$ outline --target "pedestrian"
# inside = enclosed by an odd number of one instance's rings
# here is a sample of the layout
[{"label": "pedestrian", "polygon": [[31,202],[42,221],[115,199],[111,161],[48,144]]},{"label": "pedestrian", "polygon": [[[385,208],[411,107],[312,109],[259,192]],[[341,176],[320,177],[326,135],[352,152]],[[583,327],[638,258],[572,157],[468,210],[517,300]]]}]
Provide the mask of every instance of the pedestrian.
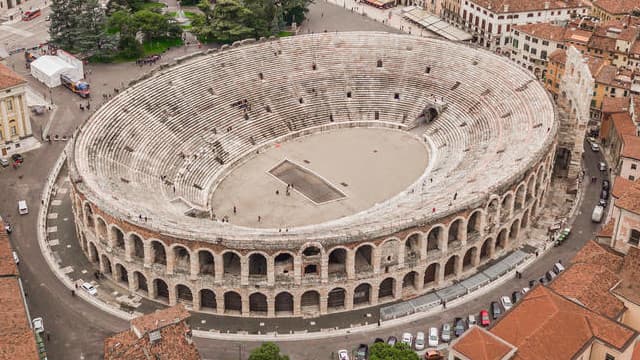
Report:
[{"label": "pedestrian", "polygon": [[47,341],[50,341],[50,333],[48,332],[47,331],[46,336]]},{"label": "pedestrian", "polygon": [[381,321],[379,318],[377,322],[378,323],[378,327],[382,326],[381,325]]},{"label": "pedestrian", "polygon": [[443,303],[443,309],[446,309],[446,301],[443,301],[442,305]]},{"label": "pedestrian", "polygon": [[145,216],[144,219],[145,222],[147,222],[147,216]]},{"label": "pedestrian", "polygon": [[142,220],[142,216],[143,215],[139,214],[139,220]]},{"label": "pedestrian", "polygon": [[279,190],[276,190],[275,193],[277,195],[279,195]]},{"label": "pedestrian", "polygon": [[235,205],[233,207],[233,213],[236,214],[237,213],[237,209]]},{"label": "pedestrian", "polygon": [[258,216],[258,222],[261,222],[261,216]]},{"label": "pedestrian", "polygon": [[78,289],[78,285],[79,284],[75,283],[75,288]]},{"label": "pedestrian", "polygon": [[456,191],[453,198],[453,200],[456,200],[457,198],[458,193]]}]

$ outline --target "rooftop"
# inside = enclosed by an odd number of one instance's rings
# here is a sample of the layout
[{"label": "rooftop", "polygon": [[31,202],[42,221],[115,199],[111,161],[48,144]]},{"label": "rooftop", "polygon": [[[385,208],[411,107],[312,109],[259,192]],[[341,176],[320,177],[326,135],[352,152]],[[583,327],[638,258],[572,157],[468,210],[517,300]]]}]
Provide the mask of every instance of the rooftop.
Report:
[{"label": "rooftop", "polygon": [[549,56],[549,61],[552,62],[561,64],[565,64],[566,63],[567,55],[565,50],[563,49],[555,49]]},{"label": "rooftop", "polygon": [[630,114],[626,112],[622,113],[615,113],[611,115],[611,118],[616,132],[621,138],[626,135],[635,136],[636,134],[636,126],[634,125]]},{"label": "rooftop", "polygon": [[636,247],[631,246],[624,258],[624,263],[620,274],[621,280],[619,284],[614,288],[612,290],[614,293],[632,302],[637,305],[640,305],[640,250]]},{"label": "rooftop", "polygon": [[593,33],[590,31],[585,30],[571,27],[572,28],[567,28],[564,34],[564,41],[570,42],[577,43],[584,45],[588,44],[589,41]]},{"label": "rooftop", "polygon": [[26,83],[26,80],[21,77],[5,65],[0,63],[0,90],[6,89],[22,84]]},{"label": "rooftop", "polygon": [[619,272],[622,266],[623,259],[622,258],[623,255],[614,251],[608,247],[603,246],[592,240],[586,243],[576,254],[571,261],[572,264],[585,263],[590,264],[594,264],[606,267],[606,268],[615,273]]},{"label": "rooftop", "polygon": [[640,8],[637,0],[594,0],[593,3],[594,6],[599,8],[610,14],[617,15],[628,14],[635,9]]},{"label": "rooftop", "polygon": [[629,111],[630,103],[630,98],[626,97],[616,97],[604,96],[602,104],[601,109],[603,113],[608,113],[627,112]]},{"label": "rooftop", "polygon": [[620,176],[616,176],[611,193],[613,197],[618,199],[624,194],[630,190],[637,187],[638,185],[636,182]]},{"label": "rooftop", "polygon": [[577,0],[568,0],[564,1],[554,0],[549,1],[541,0],[472,0],[470,2],[485,8],[493,10],[496,13],[501,13],[520,12],[538,10],[544,10],[547,2],[548,4],[548,9],[561,9],[585,7],[587,6],[581,1]]},{"label": "rooftop", "polygon": [[491,332],[519,349],[513,359],[521,360],[536,359],[571,359],[594,341],[598,340],[620,351],[624,351],[636,337],[637,333],[631,329],[565,298],[554,291],[542,285],[538,285],[525,295],[521,301],[494,324]]},{"label": "rooftop", "polygon": [[611,238],[612,236],[615,224],[614,219],[610,219],[598,232],[596,235],[597,237],[606,238]]},{"label": "rooftop", "polygon": [[557,42],[564,40],[565,28],[561,26],[548,23],[534,23],[532,24],[526,24],[513,26],[513,29],[518,30],[524,33],[534,36],[534,37]]},{"label": "rooftop", "polygon": [[145,334],[162,328],[169,325],[181,322],[190,317],[190,314],[181,303],[177,305],[160,310],[158,310],[152,313],[141,316],[131,320],[131,327],[139,336],[143,336]]},{"label": "rooftop", "polygon": [[495,360],[508,359],[516,349],[513,346],[481,327],[476,326],[472,326],[469,330],[464,333],[459,339],[455,341],[452,347],[455,351],[473,360]]},{"label": "rooftop", "polygon": [[640,137],[633,135],[623,135],[623,139],[624,144],[620,156],[636,160],[640,160]]}]

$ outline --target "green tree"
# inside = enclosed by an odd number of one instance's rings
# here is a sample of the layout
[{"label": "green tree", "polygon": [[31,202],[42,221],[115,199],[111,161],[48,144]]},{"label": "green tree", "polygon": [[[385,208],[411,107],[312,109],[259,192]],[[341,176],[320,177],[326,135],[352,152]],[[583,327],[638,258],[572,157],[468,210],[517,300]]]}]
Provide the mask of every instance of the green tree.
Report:
[{"label": "green tree", "polygon": [[313,0],[283,0],[281,1],[284,19],[286,23],[290,25],[294,22],[300,25],[304,20],[309,10],[309,6],[313,3]]},{"label": "green tree", "polygon": [[247,38],[252,36],[254,29],[249,26],[250,19],[253,15],[251,11],[245,7],[237,0],[219,0],[213,10],[212,29],[213,37],[218,41],[224,43],[228,43]]},{"label": "green tree", "polygon": [[49,31],[51,39],[50,41],[53,45],[73,53],[78,53],[89,56],[96,54],[102,50],[102,46],[111,42],[104,30],[105,30],[105,15],[103,10],[97,0],[53,0],[51,5],[52,11],[50,19],[51,21]]},{"label": "green tree", "polygon": [[399,342],[392,346],[385,343],[377,343],[373,344],[370,348],[370,360],[420,360],[419,356],[407,345]]},{"label": "green tree", "polygon": [[253,350],[249,356],[249,360],[289,360],[289,357],[285,355],[281,355],[279,347],[275,344],[271,342],[265,342],[259,347]]}]

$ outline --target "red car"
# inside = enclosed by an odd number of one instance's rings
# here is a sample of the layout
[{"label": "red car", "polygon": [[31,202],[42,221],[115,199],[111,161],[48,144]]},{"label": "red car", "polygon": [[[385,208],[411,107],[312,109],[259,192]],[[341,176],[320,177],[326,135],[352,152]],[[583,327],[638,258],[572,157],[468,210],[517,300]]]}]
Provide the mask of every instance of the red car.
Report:
[{"label": "red car", "polygon": [[485,327],[489,326],[490,325],[490,321],[489,314],[487,310],[481,310],[480,313],[480,324]]}]

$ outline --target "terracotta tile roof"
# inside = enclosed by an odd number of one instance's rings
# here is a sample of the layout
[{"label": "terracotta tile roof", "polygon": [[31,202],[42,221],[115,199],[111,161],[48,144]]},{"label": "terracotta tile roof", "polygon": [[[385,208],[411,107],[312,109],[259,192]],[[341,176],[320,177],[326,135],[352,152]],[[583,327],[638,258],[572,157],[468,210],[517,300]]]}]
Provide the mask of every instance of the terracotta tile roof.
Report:
[{"label": "terracotta tile roof", "polygon": [[588,44],[590,39],[593,34],[591,31],[584,30],[576,28],[567,28],[564,35],[564,41],[579,43],[584,45]]},{"label": "terracotta tile roof", "polygon": [[635,346],[634,350],[632,354],[631,360],[640,360],[640,342],[637,342]]},{"label": "terracotta tile roof", "polygon": [[601,70],[601,69],[607,65],[605,61],[601,58],[599,58],[591,56],[585,56],[583,57],[587,59],[587,65],[589,66],[590,74],[591,72],[593,78],[595,79],[597,75]]},{"label": "terracotta tile roof", "polygon": [[621,156],[624,157],[633,159],[640,160],[640,137],[632,135],[623,135],[623,142],[624,144],[621,152]]},{"label": "terracotta tile roof", "polygon": [[620,279],[617,274],[608,269],[607,267],[596,264],[582,263],[578,263],[571,266],[565,271],[549,286],[558,293],[572,300],[575,300],[587,308],[612,319],[617,319],[625,309],[624,303],[611,293],[608,290],[615,286]]},{"label": "terracotta tile roof", "polygon": [[526,11],[541,10],[545,9],[545,2],[549,3],[549,9],[562,9],[584,7],[587,6],[578,0],[550,0],[546,1],[542,0],[471,0],[470,3],[475,4],[484,8],[491,9],[496,13],[522,12]]},{"label": "terracotta tile roof", "polygon": [[615,113],[610,116],[614,125],[616,133],[619,134],[619,137],[622,137],[626,135],[632,135],[632,136],[636,134],[636,128],[629,113]]},{"label": "terracotta tile roof", "polygon": [[640,306],[640,249],[633,246],[629,248],[627,253],[624,258],[624,262],[620,276],[622,279],[620,283],[613,290],[613,292],[634,303]]},{"label": "terracotta tile roof", "polygon": [[613,219],[612,219],[604,225],[596,235],[597,237],[602,238],[610,238],[612,237],[615,224]]},{"label": "terracotta tile roof", "polygon": [[616,274],[621,270],[623,262],[623,255],[612,250],[611,248],[603,246],[592,240],[590,240],[581,248],[571,261],[572,264],[585,263],[599,265],[605,267]]},{"label": "terracotta tile roof", "polygon": [[504,359],[516,349],[513,346],[484,329],[477,326],[473,326],[458,339],[452,346],[454,350],[470,359],[477,360],[499,360]]},{"label": "terracotta tile roof", "polygon": [[628,14],[635,9],[637,9],[640,7],[637,0],[593,0],[593,5],[605,11],[606,13],[618,15],[623,14]]},{"label": "terracotta tile roof", "polygon": [[605,36],[593,35],[590,39],[588,45],[589,49],[596,49],[606,51],[615,51],[616,47],[616,39]]},{"label": "terracotta tile roof", "polygon": [[17,277],[0,277],[0,320],[0,360],[29,359],[39,359],[34,334],[30,327],[20,290]]},{"label": "terracotta tile roof", "polygon": [[554,63],[565,64],[566,64],[567,54],[566,56],[566,51],[563,49],[555,49],[549,56],[549,61]]},{"label": "terracotta tile roof", "polygon": [[201,358],[196,347],[190,339],[191,330],[185,322],[179,322],[163,327],[160,331],[159,339],[152,342],[148,335],[139,338],[132,330],[126,331],[105,339],[104,348],[104,360],[137,360],[162,359],[199,360]]},{"label": "terracotta tile roof", "polygon": [[140,337],[146,333],[157,330],[168,325],[180,322],[190,317],[190,313],[186,310],[182,304],[178,304],[178,305],[157,311],[131,320],[131,327]]},{"label": "terracotta tile roof", "polygon": [[616,176],[611,193],[614,198],[619,198],[625,193],[630,190],[631,190],[637,186],[636,182],[625,178],[620,176]]},{"label": "terracotta tile roof", "polygon": [[636,40],[633,44],[630,49],[630,53],[636,55],[640,55],[640,40]]},{"label": "terracotta tile roof", "polygon": [[565,29],[564,27],[558,25],[554,25],[550,23],[537,23],[533,24],[529,24],[519,25],[513,26],[513,28],[522,32],[533,36],[539,38],[552,41],[562,41],[564,37]]},{"label": "terracotta tile roof", "polygon": [[18,271],[17,267],[13,258],[12,251],[9,241],[9,237],[4,229],[4,222],[0,219],[0,276],[4,276],[11,275],[18,276]]},{"label": "terracotta tile roof", "polygon": [[563,297],[542,285],[538,285],[531,290],[518,304],[495,323],[491,332],[513,345],[518,349],[513,359],[520,360],[534,359],[539,360],[571,359],[596,339],[622,352],[630,346],[637,335],[635,331],[625,326],[587,309]]},{"label": "terracotta tile roof", "polygon": [[21,77],[6,66],[0,63],[0,90],[7,89],[15,86],[21,84],[26,83],[26,80]]},{"label": "terracotta tile roof", "polygon": [[614,204],[615,206],[629,211],[640,215],[640,191],[632,190],[623,194],[620,198],[616,200]]},{"label": "terracotta tile roof", "polygon": [[611,113],[624,112],[628,112],[630,107],[630,98],[626,97],[614,97],[604,96],[602,104],[601,109],[603,113]]}]

